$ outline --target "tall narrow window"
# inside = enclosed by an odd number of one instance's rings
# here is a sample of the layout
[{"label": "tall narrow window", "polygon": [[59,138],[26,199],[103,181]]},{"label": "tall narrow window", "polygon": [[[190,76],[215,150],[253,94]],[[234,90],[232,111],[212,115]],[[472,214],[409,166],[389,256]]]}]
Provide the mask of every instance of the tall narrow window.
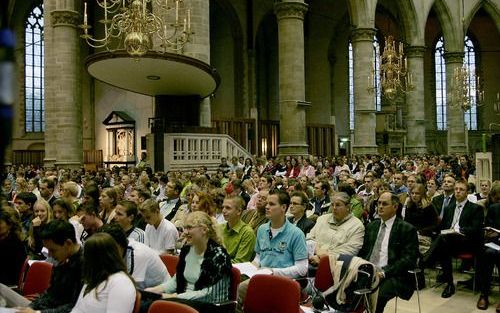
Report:
[{"label": "tall narrow window", "polygon": [[477,86],[476,73],[477,69],[474,44],[467,35],[464,42],[464,64],[467,70],[468,75],[469,95],[471,99],[471,107],[464,115],[464,119],[468,129],[471,130],[477,130]]},{"label": "tall narrow window", "polygon": [[[380,46],[378,40],[376,36],[374,36],[373,47],[373,57],[372,59],[374,63],[374,94],[375,107],[376,111],[381,111],[381,93],[380,70]],[[350,40],[348,45],[349,55],[349,60],[348,64],[349,70],[349,101],[350,123],[350,130],[354,129],[354,67],[353,52],[352,43]]]},{"label": "tall narrow window", "polygon": [[447,130],[447,109],[446,78],[446,67],[444,59],[444,44],[443,37],[440,37],[436,44],[435,49],[435,67],[436,101],[436,114],[437,130]]},{"label": "tall narrow window", "polygon": [[39,5],[34,8],[27,18],[25,26],[25,128],[26,132],[43,132],[45,128],[44,84],[44,52],[43,29],[44,25],[43,16],[43,6]]},{"label": "tall narrow window", "polygon": [[[437,130],[447,130],[447,108],[446,79],[446,68],[444,58],[444,46],[443,37],[441,37],[436,44],[435,49],[435,67],[436,89],[436,104]],[[471,107],[468,111],[464,112],[464,119],[468,129],[471,130],[477,130],[477,88],[476,73],[477,69],[474,44],[467,35],[464,41],[464,59],[463,63],[467,70],[468,74],[469,96],[471,99]]]}]

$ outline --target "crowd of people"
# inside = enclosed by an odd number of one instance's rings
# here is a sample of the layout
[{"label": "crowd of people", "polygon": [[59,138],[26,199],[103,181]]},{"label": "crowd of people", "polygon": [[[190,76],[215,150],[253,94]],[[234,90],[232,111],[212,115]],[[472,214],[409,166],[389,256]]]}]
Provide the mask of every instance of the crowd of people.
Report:
[{"label": "crowd of people", "polygon": [[[474,254],[481,293],[476,306],[487,310],[493,267],[500,262],[499,232],[500,226],[500,181],[481,180],[476,190],[473,161],[467,156],[413,156],[393,157],[373,155],[329,158],[317,157],[251,158],[222,158],[219,166],[211,173],[203,165],[190,171],[153,172],[144,161],[136,167],[105,169],[94,171],[41,168],[20,165],[8,167],[2,183],[3,202],[0,211],[0,249],[10,257],[0,259],[0,284],[15,285],[26,258],[51,262],[54,267],[50,287],[27,307],[19,308],[17,312],[133,312],[136,288],[157,294],[162,298],[187,304],[203,312],[217,312],[217,304],[228,300],[232,265],[251,261],[257,268],[267,269],[270,274],[298,279],[311,274],[325,255],[334,260],[347,256],[358,257],[375,266],[379,283],[376,313],[382,313],[387,302],[394,297],[410,299],[415,287],[415,278],[407,271],[441,264],[442,274],[437,278],[446,284],[441,297],[448,298],[455,293],[452,265],[452,258],[465,252]],[[159,256],[174,253],[180,258],[174,276],[170,276]],[[242,310],[249,280],[243,280],[238,287],[238,310]],[[145,313],[151,301],[144,299],[141,310]]]}]

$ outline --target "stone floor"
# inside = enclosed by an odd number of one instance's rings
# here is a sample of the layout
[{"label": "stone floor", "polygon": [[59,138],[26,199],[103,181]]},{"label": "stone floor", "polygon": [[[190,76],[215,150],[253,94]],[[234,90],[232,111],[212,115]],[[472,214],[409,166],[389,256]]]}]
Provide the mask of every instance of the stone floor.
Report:
[{"label": "stone floor", "polygon": [[[472,291],[460,286],[457,287],[456,292],[452,297],[445,299],[441,298],[441,293],[444,288],[444,285],[436,287],[428,287],[420,291],[421,311],[423,313],[470,313],[491,312],[495,312],[496,303],[500,303],[500,291],[498,286],[492,286],[492,294],[490,297],[490,306],[487,311],[478,310],[476,307],[476,303],[479,296],[479,293],[474,294]],[[413,297],[408,301],[398,299],[397,304],[397,313],[419,313],[418,306],[417,293],[414,293]],[[388,303],[384,312],[389,313],[395,312],[395,300],[393,299]],[[455,281],[465,279],[470,276],[462,274],[455,274]],[[433,277],[430,284],[434,283]]]}]

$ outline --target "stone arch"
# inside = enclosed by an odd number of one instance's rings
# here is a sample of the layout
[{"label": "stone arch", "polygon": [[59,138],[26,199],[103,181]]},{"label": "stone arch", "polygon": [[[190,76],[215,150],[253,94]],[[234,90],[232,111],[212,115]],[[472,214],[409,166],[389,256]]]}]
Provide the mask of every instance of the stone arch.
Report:
[{"label": "stone arch", "polygon": [[446,51],[463,51],[463,30],[456,25],[461,25],[461,23],[457,23],[453,18],[448,6],[444,0],[435,0],[433,7],[436,13],[438,19],[440,23],[445,44]]},{"label": "stone arch", "polygon": [[376,2],[372,7],[371,1],[361,0],[347,0],[347,6],[350,19],[353,27],[358,28],[370,28],[374,27],[375,18]]},{"label": "stone arch", "polygon": [[464,29],[468,29],[469,26],[472,20],[478,11],[482,8],[488,13],[494,22],[499,33],[500,31],[500,12],[492,2],[491,0],[485,0],[483,1],[478,1],[476,4],[465,18],[464,23]]},{"label": "stone arch", "polygon": [[394,2],[397,4],[401,18],[401,22],[405,40],[409,44],[417,42],[423,41],[423,36],[418,25],[420,25],[414,4],[414,2],[410,0],[402,0]]}]

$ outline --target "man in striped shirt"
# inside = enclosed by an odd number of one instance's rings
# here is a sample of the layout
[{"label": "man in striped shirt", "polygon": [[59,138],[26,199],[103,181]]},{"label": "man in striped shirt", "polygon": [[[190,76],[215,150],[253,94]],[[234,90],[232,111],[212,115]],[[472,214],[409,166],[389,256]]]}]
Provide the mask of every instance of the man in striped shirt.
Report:
[{"label": "man in striped shirt", "polygon": [[114,221],[123,228],[128,238],[129,239],[133,239],[138,242],[144,243],[145,233],[142,229],[134,226],[134,221],[137,217],[138,213],[137,205],[133,202],[128,200],[121,200],[115,208],[115,214]]}]

